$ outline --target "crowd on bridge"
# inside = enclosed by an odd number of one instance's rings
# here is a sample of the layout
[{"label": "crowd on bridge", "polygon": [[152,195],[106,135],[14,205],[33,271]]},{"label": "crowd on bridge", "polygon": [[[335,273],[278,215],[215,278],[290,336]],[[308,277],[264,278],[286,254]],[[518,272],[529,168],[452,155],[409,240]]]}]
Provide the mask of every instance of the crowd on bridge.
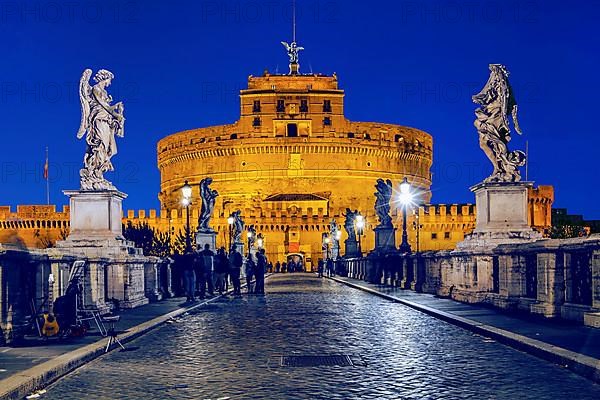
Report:
[{"label": "crowd on bridge", "polygon": [[248,294],[264,295],[264,281],[265,273],[272,270],[272,264],[268,263],[264,249],[259,249],[255,255],[251,254],[245,257],[234,247],[228,254],[224,247],[219,248],[216,253],[210,249],[210,245],[206,244],[203,250],[186,253],[183,257],[183,280],[187,301],[194,301],[198,298],[203,300],[207,295],[213,297],[217,292],[222,295],[228,292],[230,283],[233,289],[232,294],[236,296],[241,296],[241,275],[245,276]]}]

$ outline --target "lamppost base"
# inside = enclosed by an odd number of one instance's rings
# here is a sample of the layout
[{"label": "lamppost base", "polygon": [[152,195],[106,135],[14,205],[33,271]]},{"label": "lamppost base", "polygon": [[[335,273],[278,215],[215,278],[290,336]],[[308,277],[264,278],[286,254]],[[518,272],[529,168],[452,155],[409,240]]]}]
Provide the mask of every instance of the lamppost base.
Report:
[{"label": "lamppost base", "polygon": [[402,253],[410,253],[412,252],[411,247],[408,243],[402,243],[399,248],[399,252]]}]

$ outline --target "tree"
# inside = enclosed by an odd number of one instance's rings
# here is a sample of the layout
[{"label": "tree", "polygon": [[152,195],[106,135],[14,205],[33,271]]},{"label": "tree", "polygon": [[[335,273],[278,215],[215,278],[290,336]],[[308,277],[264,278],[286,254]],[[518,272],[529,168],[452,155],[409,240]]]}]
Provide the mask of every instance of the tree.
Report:
[{"label": "tree", "polygon": [[50,234],[50,230],[48,228],[43,234],[40,229],[36,229],[34,232],[33,236],[37,239],[40,246],[40,247],[45,249],[47,248],[51,248],[55,246],[56,242],[51,236]]}]

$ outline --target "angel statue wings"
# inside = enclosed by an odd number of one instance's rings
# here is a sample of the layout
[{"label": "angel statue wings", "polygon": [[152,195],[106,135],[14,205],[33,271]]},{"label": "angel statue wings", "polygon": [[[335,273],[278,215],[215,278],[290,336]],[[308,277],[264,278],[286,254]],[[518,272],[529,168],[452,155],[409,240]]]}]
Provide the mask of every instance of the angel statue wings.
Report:
[{"label": "angel statue wings", "polygon": [[116,190],[112,183],[104,178],[105,172],[114,170],[111,159],[117,152],[115,136],[124,137],[124,107],[122,101],[112,105],[112,97],[107,93],[106,89],[111,83],[114,76],[109,70],[101,69],[92,77],[96,85],[90,86],[89,82],[92,74],[92,69],[86,69],[81,77],[79,90],[82,110],[81,122],[77,136],[78,140],[86,136],[87,149],[84,158],[84,168],[80,170],[80,181],[82,190]]},{"label": "angel statue wings", "polygon": [[375,210],[378,216],[379,221],[381,226],[389,227],[392,226],[392,219],[390,215],[390,203],[392,195],[392,183],[389,179],[385,181],[379,177],[375,186],[377,190],[375,194],[376,198],[375,206]]},{"label": "angel statue wings", "polygon": [[[299,68],[299,52],[305,48],[298,46],[296,42],[294,41],[289,44],[287,42],[281,41],[282,44],[286,49],[290,62],[290,75],[296,70],[296,74]],[[295,65],[296,66],[295,70],[291,65]]]},{"label": "angel statue wings", "polygon": [[200,194],[202,201],[201,212],[198,221],[198,232],[211,233],[215,231],[210,227],[210,220],[212,217],[215,205],[216,199],[219,195],[217,191],[209,187],[213,180],[212,178],[208,177],[201,180],[200,185]]},{"label": "angel statue wings", "polygon": [[508,79],[509,72],[503,64],[489,64],[490,76],[481,92],[473,96],[473,102],[481,106],[475,110],[476,118],[474,124],[479,134],[479,143],[481,148],[492,163],[494,168],[493,173],[483,182],[517,182],[521,180],[519,167],[525,165],[526,157],[525,153],[519,150],[509,151],[507,145],[511,138],[511,129],[509,125],[509,117],[512,117],[515,130],[518,134],[522,134],[517,118],[517,104]]}]

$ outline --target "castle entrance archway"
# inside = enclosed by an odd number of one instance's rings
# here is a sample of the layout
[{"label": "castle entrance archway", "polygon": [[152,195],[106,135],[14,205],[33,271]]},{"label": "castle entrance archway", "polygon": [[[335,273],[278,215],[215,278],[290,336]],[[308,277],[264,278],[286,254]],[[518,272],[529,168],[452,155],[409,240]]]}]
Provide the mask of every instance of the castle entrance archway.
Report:
[{"label": "castle entrance archway", "polygon": [[306,271],[305,257],[304,253],[299,252],[297,253],[288,253],[286,256],[287,272],[301,272]]}]

